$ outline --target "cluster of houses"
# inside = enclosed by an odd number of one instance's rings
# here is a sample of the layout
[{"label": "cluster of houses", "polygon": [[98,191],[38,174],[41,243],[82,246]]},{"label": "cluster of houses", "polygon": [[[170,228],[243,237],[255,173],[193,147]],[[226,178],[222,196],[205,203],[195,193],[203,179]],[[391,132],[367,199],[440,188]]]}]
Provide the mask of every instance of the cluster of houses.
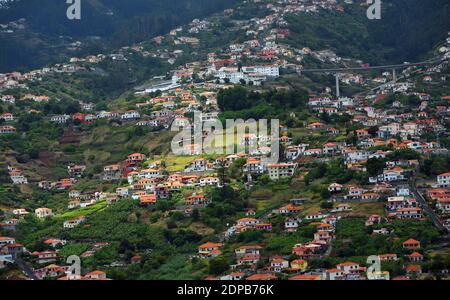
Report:
[{"label": "cluster of houses", "polygon": [[[33,265],[38,267],[32,268],[33,275],[38,279],[79,280],[108,280],[105,272],[99,270],[95,270],[84,275],[76,274],[70,266],[61,266],[54,264],[63,259],[59,252],[58,248],[66,245],[67,241],[59,239],[51,238],[42,242],[49,250],[29,252],[23,245],[16,242],[15,238],[12,237],[0,236],[0,270],[4,268],[9,264],[14,264],[17,258],[23,254],[31,255],[30,256],[33,262]],[[86,252],[81,256],[86,257],[91,255],[106,245],[103,243],[94,244],[93,250],[92,250]]]},{"label": "cluster of houses", "polygon": [[[353,132],[355,144],[337,138],[341,131],[327,125],[325,121],[314,121],[304,125],[308,133],[328,136],[327,140],[319,145],[295,144],[286,134],[278,139],[285,145],[284,161],[277,163],[264,163],[264,158],[271,152],[268,143],[272,140],[248,134],[241,137],[240,144],[260,146],[253,152],[248,154],[233,154],[213,159],[200,157],[202,150],[199,144],[184,145],[186,155],[198,156],[181,172],[168,172],[162,162],[150,162],[145,154],[133,153],[117,164],[104,166],[101,175],[103,181],[115,183],[126,179],[113,193],[97,192],[81,192],[74,189],[77,179],[83,176],[87,166],[72,164],[66,167],[70,177],[56,182],[42,181],[37,184],[42,190],[69,190],[68,209],[83,208],[105,200],[109,205],[124,199],[138,200],[142,207],[152,206],[186,187],[201,189],[208,186],[222,187],[223,183],[217,174],[218,168],[228,168],[239,159],[244,159],[243,172],[249,176],[267,174],[274,181],[295,176],[301,164],[306,161],[343,157],[347,169],[366,172],[365,164],[372,158],[386,158],[393,150],[412,149],[425,156],[449,152],[436,140],[426,140],[421,137],[425,133],[440,134],[446,130],[442,120],[449,112],[448,106],[430,106],[431,95],[413,92],[413,83],[386,83],[390,74],[371,80],[385,84],[379,93],[364,98],[332,97],[328,93],[309,97],[308,107],[317,116],[350,116],[350,122],[359,128]],[[202,107],[201,123],[205,123],[218,118],[217,89],[229,83],[259,85],[263,82],[280,76],[280,68],[293,69],[300,72],[302,67],[287,60],[300,62],[308,55],[321,62],[339,63],[343,59],[330,50],[313,51],[308,48],[296,49],[277,42],[289,36],[285,14],[296,12],[314,13],[321,9],[343,11],[343,6],[332,0],[284,1],[267,4],[270,14],[264,17],[238,22],[237,27],[246,29],[247,41],[229,45],[221,53],[209,53],[207,61],[189,63],[174,70],[172,79],[166,87],[157,87],[164,93],[135,105],[136,109],[120,112],[94,111],[94,104],[80,102],[83,112],[49,116],[50,121],[59,124],[76,123],[89,125],[101,119],[118,120],[138,126],[165,127],[173,126],[192,129],[193,120],[187,115]],[[212,279],[231,280],[273,280],[285,275],[292,280],[352,280],[367,279],[366,268],[354,262],[341,262],[331,269],[308,271],[308,259],[318,258],[328,255],[337,223],[343,214],[352,210],[350,202],[376,202],[384,199],[387,220],[424,220],[424,212],[408,188],[391,185],[409,179],[420,164],[417,160],[388,161],[380,174],[370,177],[368,186],[343,185],[335,182],[328,186],[332,201],[341,202],[329,213],[321,212],[303,213],[304,199],[294,199],[289,203],[273,210],[271,214],[284,216],[284,229],[286,233],[296,232],[302,223],[306,222],[315,227],[314,238],[310,241],[292,245],[292,257],[272,256],[264,266],[262,257],[263,245],[242,245],[234,250],[236,263],[231,266],[234,272]],[[126,51],[136,51],[145,56],[158,56],[172,64],[184,51],[150,53],[140,46],[124,47],[116,54],[71,58],[70,63],[27,73],[0,74],[0,89],[27,88],[25,81],[34,81],[54,72],[76,72],[84,69],[78,63],[98,63],[108,57],[114,61],[126,61]],[[250,209],[224,232],[224,241],[204,243],[198,247],[198,256],[207,259],[220,256],[228,238],[249,230],[273,231],[272,225],[265,216],[256,218],[256,212]],[[57,278],[61,280],[106,280],[106,274],[101,271],[94,271],[83,276],[69,273],[69,267],[56,265],[61,258],[56,249],[30,253],[37,264],[51,264],[35,270],[37,278]],[[438,175],[436,186],[425,191],[443,221],[450,229],[450,172]],[[187,36],[182,27],[171,31],[168,37],[158,37],[153,40],[159,45],[165,39],[172,39],[175,45],[198,46],[201,42],[195,35],[212,27],[209,21],[195,19],[189,26]],[[405,265],[406,274],[421,274],[420,263],[424,258],[419,240],[409,239],[401,243],[409,263]],[[390,92],[419,97],[421,103],[410,112],[398,111],[404,104],[397,102],[392,103],[392,110],[378,109],[368,103],[380,103]],[[0,268],[14,261],[15,256],[27,250],[12,238],[0,237]],[[188,215],[196,207],[203,207],[212,203],[209,196],[197,191],[185,197],[183,207]],[[1,229],[12,230],[28,212],[21,208],[13,211],[15,217],[0,222]],[[9,165],[8,170],[13,183],[19,185],[29,183],[19,168]],[[339,79],[346,84],[361,84],[366,81],[360,74],[348,74]],[[63,222],[64,229],[73,229],[87,221],[83,216]],[[27,94],[20,99],[40,103],[49,101],[49,96]],[[37,218],[44,219],[54,216],[52,209],[43,207],[34,211]],[[381,224],[383,217],[374,214],[367,217],[366,226]],[[1,125],[0,134],[13,134],[17,131],[12,125]],[[54,248],[67,242],[63,240],[49,239],[43,243]],[[100,243],[81,255],[88,258],[105,245]],[[201,94],[181,87],[186,82],[202,88]],[[379,254],[380,261],[398,260],[397,254]],[[1,95],[2,103],[14,104],[17,100],[11,95]],[[3,113],[0,119],[12,123],[15,119],[12,113]],[[378,279],[389,279],[389,273],[371,274]],[[424,82],[432,82],[435,78],[428,73],[424,78]],[[254,61],[242,66],[243,57]],[[386,229],[378,229],[373,233],[386,234]],[[151,114],[143,114],[145,108],[151,108]]]},{"label": "cluster of houses", "polygon": [[16,242],[15,238],[12,237],[0,236],[0,270],[6,267],[8,265],[6,264],[11,264],[15,263],[16,258],[26,250],[23,245]]},{"label": "cluster of houses", "polygon": [[435,184],[431,188],[427,188],[424,195],[429,202],[445,228],[450,231],[450,173],[444,173],[437,176]]},{"label": "cluster of houses", "polygon": [[[407,276],[391,277],[389,272],[374,270],[369,272],[367,267],[351,261],[345,261],[337,264],[334,268],[326,269],[308,269],[308,259],[318,254],[323,248],[323,241],[329,241],[334,231],[334,227],[328,223],[322,223],[320,222],[311,224],[316,226],[318,230],[315,236],[315,240],[304,244],[298,244],[293,247],[293,253],[296,258],[286,258],[282,256],[275,256],[269,257],[268,262],[265,266],[261,267],[262,256],[261,252],[265,247],[261,245],[245,245],[239,246],[234,250],[236,262],[237,263],[231,266],[233,272],[218,276],[207,276],[206,280],[276,280],[282,278],[288,278],[288,280],[404,280],[408,280],[411,278],[419,276],[422,272],[421,264],[424,260],[424,255],[420,253],[421,245],[420,241],[410,238],[402,242],[401,246],[404,253],[405,263],[403,267]],[[223,243],[208,242],[198,247],[198,256],[207,258],[216,257],[222,253]],[[395,253],[378,254],[376,259],[379,263],[397,261],[401,258]]]},{"label": "cluster of houses", "polygon": [[[30,253],[38,267],[33,269],[33,273],[36,278],[40,280],[48,279],[67,280],[109,280],[107,277],[105,272],[99,270],[95,270],[87,273],[85,275],[81,275],[81,269],[79,273],[70,266],[63,266],[57,265],[58,261],[61,261],[63,257],[59,255],[58,249],[54,250],[37,251]],[[61,245],[65,245],[66,241],[57,239],[49,239],[43,242],[50,247],[54,248]]]}]

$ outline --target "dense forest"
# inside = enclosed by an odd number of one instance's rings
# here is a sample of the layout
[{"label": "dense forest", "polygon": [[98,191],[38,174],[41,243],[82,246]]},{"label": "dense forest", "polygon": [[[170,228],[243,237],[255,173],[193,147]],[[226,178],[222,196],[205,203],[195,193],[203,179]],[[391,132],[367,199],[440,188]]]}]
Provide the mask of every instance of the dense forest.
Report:
[{"label": "dense forest", "polygon": [[288,42],[299,47],[309,47],[313,49],[334,49],[340,56],[359,58],[372,64],[383,63],[400,63],[406,61],[414,61],[419,60],[447,36],[447,32],[450,28],[450,2],[446,0],[432,0],[428,1],[412,0],[394,0],[390,1],[383,1],[381,20],[370,20],[366,17],[365,6],[358,6],[348,7],[343,14],[334,12],[324,13],[319,16],[315,15],[306,15],[300,18],[294,15],[288,16],[289,27],[292,32]]},{"label": "dense forest", "polygon": [[[188,22],[197,17],[201,18],[230,7],[234,7],[240,0],[106,0],[82,0],[81,20],[69,21],[66,16],[67,5],[65,1],[43,0],[13,0],[7,9],[0,9],[0,25],[23,18],[25,19],[25,30],[17,30],[13,33],[0,33],[0,73],[15,70],[22,71],[61,61],[68,57],[101,52],[148,39],[160,34],[167,33],[170,29]],[[288,26],[292,33],[287,41],[294,46],[301,47],[309,47],[316,50],[332,48],[341,56],[358,58],[370,63],[398,62],[419,60],[447,36],[447,32],[450,28],[450,4],[448,0],[392,0],[383,2],[381,20],[367,20],[364,5],[346,6],[344,13],[321,12],[319,16],[312,14],[287,16]],[[232,18],[245,19],[270,14],[270,9],[264,8],[250,10],[251,6],[245,7],[236,13]],[[85,45],[76,52],[67,51],[69,44],[79,40]],[[221,34],[224,41],[227,37],[225,29]]]},{"label": "dense forest", "polygon": [[68,43],[60,38],[65,36],[70,41],[82,40],[87,43],[90,51],[102,50],[106,47],[112,48],[127,45],[166,33],[172,28],[186,23],[197,17],[203,17],[222,10],[235,4],[238,0],[168,0],[164,1],[156,0],[88,0],[82,1],[81,20],[68,20],[66,16],[67,5],[65,1],[43,0],[22,0],[11,2],[9,9],[0,9],[0,25],[23,18],[25,19],[27,28],[14,33],[0,34],[0,72],[10,71],[16,69],[25,69],[59,61],[62,45]]}]

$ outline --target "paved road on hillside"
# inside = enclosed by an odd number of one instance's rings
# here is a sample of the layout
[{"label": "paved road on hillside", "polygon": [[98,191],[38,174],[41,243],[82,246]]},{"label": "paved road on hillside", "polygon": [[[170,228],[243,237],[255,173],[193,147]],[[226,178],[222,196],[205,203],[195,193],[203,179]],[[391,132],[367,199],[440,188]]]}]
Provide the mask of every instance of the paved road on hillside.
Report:
[{"label": "paved road on hillside", "polygon": [[36,277],[32,269],[28,265],[28,264],[21,259],[20,258],[16,258],[15,260],[17,265],[27,276],[29,278],[32,280],[38,280],[40,279]]},{"label": "paved road on hillside", "polygon": [[430,218],[436,227],[440,230],[448,234],[448,231],[444,226],[442,222],[435,212],[429,205],[425,198],[423,196],[418,190],[416,186],[416,182],[415,178],[414,178],[409,181],[410,188],[413,193],[415,197],[420,203],[422,207]]}]

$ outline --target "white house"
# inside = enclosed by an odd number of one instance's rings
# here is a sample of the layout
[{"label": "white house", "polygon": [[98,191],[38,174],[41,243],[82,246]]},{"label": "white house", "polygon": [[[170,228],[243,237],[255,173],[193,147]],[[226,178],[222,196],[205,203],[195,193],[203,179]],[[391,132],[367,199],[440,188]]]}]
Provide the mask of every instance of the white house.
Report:
[{"label": "white house", "polygon": [[349,274],[358,272],[360,268],[359,264],[351,262],[345,262],[337,265],[337,267],[338,269],[343,271],[344,273]]},{"label": "white house", "polygon": [[288,232],[293,232],[297,231],[298,226],[299,228],[299,223],[302,221],[296,218],[290,218],[285,221],[285,230]]},{"label": "white house", "polygon": [[6,237],[0,236],[0,248],[6,245],[11,244],[15,244],[15,239],[10,237]]},{"label": "white house", "polygon": [[220,181],[219,178],[215,177],[204,177],[200,179],[199,184],[201,186],[218,186],[220,185]]},{"label": "white house", "polygon": [[243,226],[251,226],[259,224],[259,220],[258,220],[254,218],[242,218],[237,221],[237,224]]},{"label": "white house", "polygon": [[70,118],[70,116],[65,114],[63,115],[58,115],[52,116],[50,120],[52,120],[50,121],[56,123],[60,124],[64,124],[67,123],[67,122]]},{"label": "white house", "polygon": [[28,180],[27,179],[21,172],[17,171],[11,171],[13,172],[9,172],[10,177],[13,184],[17,185],[28,184]]},{"label": "white house", "polygon": [[85,221],[85,218],[86,217],[82,216],[75,219],[66,221],[63,223],[63,227],[66,229],[72,229],[74,228],[80,224]]},{"label": "white house", "polygon": [[338,280],[342,279],[345,274],[343,270],[339,269],[335,268],[337,269],[329,269],[324,272],[322,276],[323,279],[326,280]]},{"label": "white house", "polygon": [[16,128],[12,126],[6,125],[4,126],[0,126],[0,134],[12,134],[16,133]]},{"label": "white house", "polygon": [[450,173],[444,173],[437,176],[437,186],[443,188],[445,188],[450,187]]},{"label": "white house", "polygon": [[282,272],[284,269],[289,268],[289,261],[280,257],[275,257],[270,260],[270,270],[274,272]]},{"label": "white house", "polygon": [[39,208],[35,210],[35,213],[38,218],[44,218],[51,217],[53,214],[52,210],[48,208]]},{"label": "white house", "polygon": [[275,180],[279,180],[277,179],[292,177],[294,174],[297,167],[297,164],[293,163],[281,163],[277,164],[269,164],[267,165],[267,169],[269,173],[270,179]]},{"label": "white house", "polygon": [[271,77],[279,77],[280,75],[278,66],[270,65],[265,65],[267,66],[262,65],[260,66],[253,66],[243,67],[242,69],[244,73],[253,73]]},{"label": "white house", "polygon": [[2,119],[6,121],[6,122],[10,122],[14,121],[14,115],[11,113],[4,113],[0,115],[0,119]]},{"label": "white house", "polygon": [[129,110],[121,115],[121,119],[124,120],[132,120],[139,119],[140,117],[140,115],[138,111],[133,110]]},{"label": "white house", "polygon": [[343,188],[343,185],[337,183],[333,183],[329,185],[328,190],[328,191],[333,193],[336,192],[341,192]]}]

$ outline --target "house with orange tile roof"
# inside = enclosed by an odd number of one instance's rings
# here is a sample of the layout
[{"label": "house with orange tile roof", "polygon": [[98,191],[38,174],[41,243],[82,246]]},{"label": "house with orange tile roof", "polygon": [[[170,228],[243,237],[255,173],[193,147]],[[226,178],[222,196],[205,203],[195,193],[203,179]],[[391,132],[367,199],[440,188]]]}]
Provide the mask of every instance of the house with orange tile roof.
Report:
[{"label": "house with orange tile roof", "polygon": [[142,162],[146,159],[146,155],[145,155],[141,153],[133,153],[127,156],[127,162],[137,164]]},{"label": "house with orange tile roof", "polygon": [[415,252],[412,253],[408,255],[405,256],[410,260],[408,261],[415,262],[419,262],[423,261],[424,257],[421,253]]},{"label": "house with orange tile roof", "polygon": [[299,275],[295,275],[288,278],[288,280],[322,280],[322,275],[318,274],[301,274]]},{"label": "house with orange tile roof", "polygon": [[51,238],[44,241],[43,243],[50,246],[54,248],[61,245],[62,246],[66,244],[68,242],[65,240]]},{"label": "house with orange tile roof", "polygon": [[411,238],[402,243],[403,250],[404,249],[413,250],[420,249],[421,245],[419,241],[416,240]]},{"label": "house with orange tile roof", "polygon": [[315,233],[314,234],[314,241],[324,241],[328,243],[331,239],[332,237],[330,233],[330,231],[320,231],[320,230]]},{"label": "house with orange tile roof", "polygon": [[303,272],[307,269],[308,265],[307,261],[303,259],[296,259],[290,262],[291,269]]},{"label": "house with orange tile roof", "polygon": [[358,273],[361,271],[360,265],[356,263],[352,262],[344,262],[336,265],[337,269],[338,269],[342,270],[345,274],[349,274]]},{"label": "house with orange tile roof", "polygon": [[57,253],[56,251],[44,251],[40,252],[36,251],[30,254],[34,255],[32,256],[37,256],[36,261],[37,263],[41,264],[53,262],[60,258]]},{"label": "house with orange tile roof", "polygon": [[393,254],[387,253],[389,254],[379,254],[378,256],[381,262],[392,261],[397,261],[398,259],[398,258],[397,254]]},{"label": "house with orange tile roof", "polygon": [[240,266],[256,266],[256,265],[259,261],[261,257],[259,253],[247,253],[243,255],[238,257],[237,260],[237,265]]},{"label": "house with orange tile roof", "polygon": [[102,271],[96,270],[97,271],[93,271],[86,274],[83,279],[88,280],[98,280],[107,279],[106,274],[106,273]]},{"label": "house with orange tile roof", "polygon": [[406,276],[399,276],[391,279],[394,281],[397,281],[410,280],[410,278]]},{"label": "house with orange tile roof", "polygon": [[254,218],[245,217],[247,218],[242,218],[238,220],[237,221],[237,225],[246,226],[254,226],[260,223],[261,222],[258,219]]},{"label": "house with orange tile roof", "polygon": [[315,130],[323,129],[326,126],[322,123],[318,122],[314,122],[308,125],[307,126],[308,129]]},{"label": "house with orange tile roof", "polygon": [[281,272],[289,267],[289,261],[281,257],[277,256],[271,258],[269,264],[269,269],[270,271],[278,273]]},{"label": "house with orange tile roof", "polygon": [[246,274],[243,272],[233,272],[229,274],[228,275],[222,276],[218,279],[228,281],[233,280],[243,280]]},{"label": "house with orange tile roof", "polygon": [[276,280],[277,278],[274,274],[270,273],[259,273],[257,274],[253,274],[246,278],[246,280],[254,280],[259,281],[272,280]]},{"label": "house with orange tile roof", "polygon": [[0,236],[0,248],[6,245],[10,244],[14,244],[16,242],[15,239],[16,238],[8,237]]},{"label": "house with orange tile roof", "polygon": [[291,204],[288,204],[274,210],[273,212],[278,214],[287,215],[294,214],[300,212],[302,209],[302,207]]},{"label": "house with orange tile roof", "polygon": [[251,157],[249,158],[248,158],[246,163],[244,166],[244,170],[245,172],[250,173],[261,174],[265,172],[265,168],[260,159],[259,159]]},{"label": "house with orange tile roof", "polygon": [[324,271],[323,275],[322,275],[324,280],[340,280],[344,279],[345,273],[343,270],[335,268],[331,269],[328,269]]},{"label": "house with orange tile roof", "polygon": [[199,255],[204,256],[209,256],[213,255],[214,251],[220,250],[220,249],[223,245],[223,243],[208,242],[203,244],[198,247],[198,251]]},{"label": "house with orange tile roof", "polygon": [[422,267],[420,265],[414,264],[409,264],[404,267],[404,268],[407,274],[413,274],[420,275],[422,272]]},{"label": "house with orange tile roof", "polygon": [[207,205],[211,203],[211,200],[203,194],[195,194],[195,193],[190,196],[186,198],[186,205],[193,205],[197,206],[202,205]]},{"label": "house with orange tile roof", "polygon": [[145,195],[140,195],[139,199],[140,203],[140,205],[153,205],[157,203],[157,198],[156,194],[143,194]]}]

